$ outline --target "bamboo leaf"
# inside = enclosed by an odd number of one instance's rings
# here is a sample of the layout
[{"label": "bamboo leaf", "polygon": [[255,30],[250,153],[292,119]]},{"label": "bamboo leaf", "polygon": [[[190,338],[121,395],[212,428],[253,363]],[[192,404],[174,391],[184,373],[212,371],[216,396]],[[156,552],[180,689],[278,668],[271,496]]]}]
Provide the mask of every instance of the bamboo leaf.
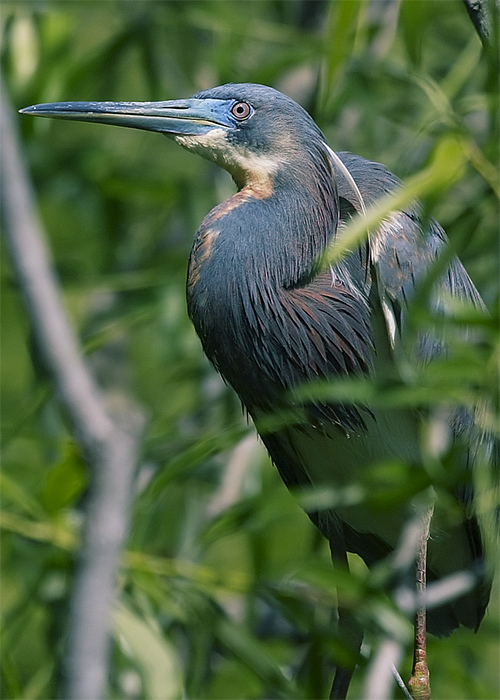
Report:
[{"label": "bamboo leaf", "polygon": [[179,658],[173,644],[165,635],[155,620],[137,614],[122,600],[115,609],[113,617],[113,629],[118,642],[126,654],[135,663],[141,674],[144,685],[144,696],[153,700],[178,700],[183,697],[183,688],[182,671]]}]

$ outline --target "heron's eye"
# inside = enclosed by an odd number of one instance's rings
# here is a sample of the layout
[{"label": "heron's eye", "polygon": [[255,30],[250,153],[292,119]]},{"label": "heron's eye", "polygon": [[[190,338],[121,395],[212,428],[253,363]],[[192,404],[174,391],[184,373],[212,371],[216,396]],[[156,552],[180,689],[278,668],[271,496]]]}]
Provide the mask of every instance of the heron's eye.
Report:
[{"label": "heron's eye", "polygon": [[247,119],[251,112],[251,108],[249,104],[245,102],[237,102],[232,106],[231,111],[234,117],[238,120],[242,120]]}]

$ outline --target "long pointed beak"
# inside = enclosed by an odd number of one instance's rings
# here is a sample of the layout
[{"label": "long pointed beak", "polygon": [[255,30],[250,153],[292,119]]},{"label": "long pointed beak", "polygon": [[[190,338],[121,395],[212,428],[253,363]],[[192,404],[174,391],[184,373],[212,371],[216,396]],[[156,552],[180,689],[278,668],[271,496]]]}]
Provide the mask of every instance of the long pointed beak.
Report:
[{"label": "long pointed beak", "polygon": [[129,127],[175,135],[197,135],[205,133],[215,128],[229,129],[233,126],[229,120],[226,100],[210,99],[183,99],[178,100],[155,102],[63,102],[40,104],[21,109],[20,113],[38,116],[108,124]]}]

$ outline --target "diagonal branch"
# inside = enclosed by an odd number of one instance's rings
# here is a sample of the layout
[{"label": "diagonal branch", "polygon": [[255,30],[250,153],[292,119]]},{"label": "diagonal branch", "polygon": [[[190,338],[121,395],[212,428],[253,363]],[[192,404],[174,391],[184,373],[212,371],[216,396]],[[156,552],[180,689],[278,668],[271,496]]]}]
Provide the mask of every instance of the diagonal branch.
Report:
[{"label": "diagonal branch", "polygon": [[109,652],[109,630],[113,594],[120,554],[127,530],[127,513],[142,424],[138,410],[125,409],[120,416],[112,416],[106,408],[103,396],[86,366],[63,304],[43,229],[36,212],[35,200],[23,159],[16,121],[4,88],[2,89],[0,143],[2,155],[1,163],[2,207],[6,233],[19,286],[22,291],[36,341],[90,467],[90,485],[83,530],[83,542],[71,600],[68,641],[64,661],[65,685],[62,696],[71,700],[96,700],[104,695],[107,675]]}]

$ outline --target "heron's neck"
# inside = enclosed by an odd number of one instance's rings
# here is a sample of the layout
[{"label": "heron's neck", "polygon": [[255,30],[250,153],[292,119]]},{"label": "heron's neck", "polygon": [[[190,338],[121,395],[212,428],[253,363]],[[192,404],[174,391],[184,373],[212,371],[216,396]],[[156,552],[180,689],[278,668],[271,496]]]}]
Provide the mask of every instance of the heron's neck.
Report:
[{"label": "heron's neck", "polygon": [[201,278],[205,269],[208,276],[224,267],[229,279],[239,286],[248,282],[259,283],[262,288],[292,287],[297,285],[313,271],[321,254],[329,243],[338,226],[338,212],[336,191],[330,172],[310,166],[301,168],[291,166],[288,171],[284,170],[266,181],[249,176],[236,194],[211,211],[202,223],[195,239],[191,261]]},{"label": "heron's neck", "polygon": [[187,288],[188,310],[208,356],[234,386],[227,366],[236,357],[253,356],[252,344],[257,336],[265,335],[267,321],[281,314],[279,307],[287,290],[305,284],[313,274],[319,257],[329,242],[337,226],[336,195],[332,178],[301,178],[288,175],[274,180],[271,194],[248,185],[208,214],[197,232],[190,259]]}]

